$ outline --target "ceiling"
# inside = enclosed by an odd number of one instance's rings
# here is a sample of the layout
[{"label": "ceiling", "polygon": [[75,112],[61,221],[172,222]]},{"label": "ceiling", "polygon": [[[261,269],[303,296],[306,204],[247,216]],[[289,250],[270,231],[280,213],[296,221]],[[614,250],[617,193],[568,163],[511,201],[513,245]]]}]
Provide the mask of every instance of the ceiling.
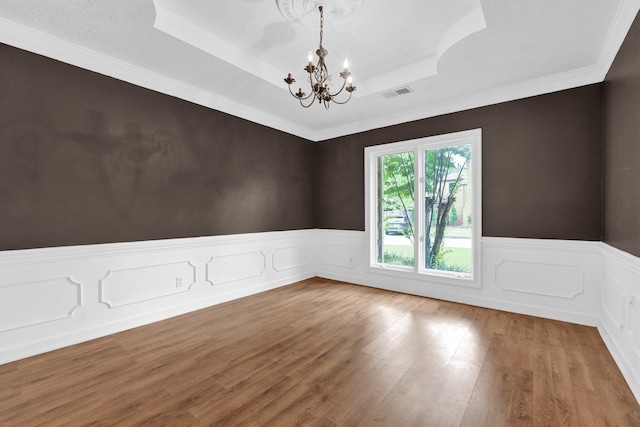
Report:
[{"label": "ceiling", "polygon": [[[402,0],[391,3],[381,0],[292,0],[306,26],[285,19],[275,0],[1,0],[0,5],[0,42],[30,51],[225,112],[311,140],[317,141],[398,123],[598,82],[603,80],[640,7],[640,0]],[[298,82],[304,82],[307,51],[318,48],[318,4],[325,5],[324,47],[329,50],[328,67],[337,82],[344,58],[348,56],[356,90],[349,104],[331,106],[328,111],[318,104],[304,110],[289,93],[283,79],[290,72]],[[352,3],[362,3],[358,12],[344,22],[339,22],[340,14]],[[399,96],[395,90],[408,86],[411,91]]]}]

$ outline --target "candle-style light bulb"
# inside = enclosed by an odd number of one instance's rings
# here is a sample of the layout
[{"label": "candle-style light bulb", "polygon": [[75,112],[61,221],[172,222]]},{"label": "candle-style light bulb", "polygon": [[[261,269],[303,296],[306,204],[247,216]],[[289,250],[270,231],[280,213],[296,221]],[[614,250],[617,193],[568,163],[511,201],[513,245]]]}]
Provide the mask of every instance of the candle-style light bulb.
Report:
[{"label": "candle-style light bulb", "polygon": [[308,54],[308,62],[311,64],[313,60],[313,58],[312,51],[309,51]]},{"label": "candle-style light bulb", "polygon": [[351,75],[347,78],[347,82],[350,84],[352,84],[353,78]]},{"label": "candle-style light bulb", "polygon": [[349,66],[349,63],[347,58],[345,58],[344,62],[343,66],[344,64],[344,69],[347,70]]}]

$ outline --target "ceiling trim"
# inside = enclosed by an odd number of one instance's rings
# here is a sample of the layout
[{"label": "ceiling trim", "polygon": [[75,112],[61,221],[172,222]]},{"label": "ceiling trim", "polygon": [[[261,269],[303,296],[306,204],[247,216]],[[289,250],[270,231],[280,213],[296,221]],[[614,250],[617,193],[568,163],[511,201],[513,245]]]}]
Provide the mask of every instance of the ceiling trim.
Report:
[{"label": "ceiling trim", "polygon": [[640,8],[640,0],[622,0],[617,10],[604,42],[597,61],[597,66],[600,67],[602,76],[601,81],[604,80],[609,70],[637,15]]},{"label": "ceiling trim", "polygon": [[438,64],[442,56],[446,53],[448,49],[469,36],[484,29],[487,27],[482,7],[479,2],[477,7],[461,17],[450,26],[447,30],[442,33],[437,45],[435,55],[421,59],[413,63],[389,72],[358,81],[358,89],[356,93],[358,97],[366,96],[390,90],[391,89],[418,80],[433,76],[438,74]]},{"label": "ceiling trim", "polygon": [[283,82],[284,73],[258,58],[241,51],[238,47],[220,38],[167,8],[158,0],[153,0],[156,15],[153,27],[166,34],[205,52],[249,73],[277,87],[287,93],[287,87]]},{"label": "ceiling trim", "polygon": [[307,128],[273,115],[220,96],[146,69],[58,38],[0,17],[0,42],[104,75],[151,90],[176,97],[272,128],[313,141],[313,133]]},{"label": "ceiling trim", "polygon": [[576,70],[463,96],[458,98],[429,104],[413,109],[396,111],[382,120],[378,117],[318,131],[297,124],[277,116],[239,103],[131,64],[60,39],[6,19],[0,17],[0,42],[45,56],[152,90],[173,96],[313,141],[320,141],[350,134],[435,116],[542,94],[600,82],[604,80],[640,8],[640,0],[622,0],[607,35],[596,64]]},{"label": "ceiling trim", "polygon": [[595,65],[571,71],[472,94],[441,102],[429,104],[416,109],[397,111],[382,118],[377,117],[373,119],[326,129],[320,132],[316,132],[314,141],[321,141],[351,134],[437,116],[534,96],[601,82],[604,80],[640,9],[640,0],[622,0],[617,10]]},{"label": "ceiling trim", "polygon": [[[259,58],[244,51],[237,46],[222,39],[211,32],[201,27],[172,9],[163,0],[152,0],[156,14],[153,27],[158,30],[257,77],[285,92],[292,90],[282,83],[285,73]],[[435,52],[430,52],[428,56],[419,58],[404,66],[385,73],[357,79],[358,87],[357,96],[362,97],[389,90],[398,86],[438,74],[438,62],[448,49],[469,36],[486,28],[486,23],[482,6],[479,0],[475,0],[478,6],[461,16],[446,29],[440,36]],[[303,7],[296,4],[297,8]]]},{"label": "ceiling trim", "polygon": [[591,66],[584,68],[498,88],[475,93],[444,101],[428,104],[416,109],[401,110],[388,114],[384,118],[376,117],[369,120],[337,127],[330,128],[315,134],[315,141],[321,141],[346,135],[432,117],[501,103],[586,85],[601,82],[601,67]]}]

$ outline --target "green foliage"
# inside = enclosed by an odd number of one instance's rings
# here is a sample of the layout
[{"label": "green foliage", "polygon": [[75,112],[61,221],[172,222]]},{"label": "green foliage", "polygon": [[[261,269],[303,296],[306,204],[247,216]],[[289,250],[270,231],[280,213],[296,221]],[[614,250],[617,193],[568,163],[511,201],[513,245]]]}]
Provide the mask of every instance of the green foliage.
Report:
[{"label": "green foliage", "polygon": [[457,211],[455,207],[455,205],[454,204],[451,208],[451,209],[449,217],[449,225],[455,225],[458,220],[458,216]]},{"label": "green foliage", "polygon": [[414,195],[414,153],[412,152],[394,154],[383,157],[382,167],[383,171],[382,177],[383,183],[382,199],[383,211],[392,211],[401,212],[407,219],[408,223],[408,227],[404,234],[412,243],[414,234],[413,227]]},{"label": "green foliage", "polygon": [[440,251],[436,259],[431,268],[438,270],[445,271],[467,273],[471,273],[471,267],[462,263],[456,262],[449,259],[451,254],[452,254],[452,250],[448,249],[445,249]]},{"label": "green foliage", "polygon": [[408,256],[397,252],[393,252],[385,251],[384,256],[384,263],[387,264],[407,266],[414,266],[414,260],[413,256]]},{"label": "green foliage", "polygon": [[[444,230],[451,219],[450,215],[462,177],[462,173],[471,155],[471,145],[452,146],[429,150],[425,151],[425,233],[427,237],[425,247],[425,264],[426,268],[444,269],[439,255],[442,249],[444,241]],[[457,211],[455,215],[457,221]]]},{"label": "green foliage", "polygon": [[[451,146],[438,149],[429,150],[425,152],[425,188],[427,195],[438,196],[438,192],[448,190],[444,186],[447,180],[448,175],[454,172],[461,170],[466,162],[471,158],[471,146],[467,144],[468,145]],[[454,187],[450,192],[455,195],[459,183],[459,179],[454,183]]]},{"label": "green foliage", "polygon": [[[427,150],[424,152],[425,228],[425,267],[453,271],[460,266],[446,264],[440,255],[444,240],[444,230],[449,222],[454,223],[458,220],[458,214],[453,206],[456,194],[460,185],[463,170],[471,156],[471,146],[467,144]],[[402,212],[408,220],[409,226],[405,236],[413,242],[414,231],[413,222],[414,201],[415,197],[414,162],[414,152],[407,152],[388,155],[381,157],[380,167],[382,171],[382,187],[381,198],[382,210],[386,212]],[[387,263],[387,254],[383,255]]]},{"label": "green foliage", "polygon": [[383,209],[386,211],[395,211],[406,210],[405,216],[408,216],[409,211],[413,211],[414,205],[414,154],[412,152],[389,155],[384,157],[383,168]]},{"label": "green foliage", "polygon": [[436,260],[436,262],[432,268],[436,270],[454,272],[471,273],[471,269],[461,264],[454,263],[450,263],[444,260]]}]

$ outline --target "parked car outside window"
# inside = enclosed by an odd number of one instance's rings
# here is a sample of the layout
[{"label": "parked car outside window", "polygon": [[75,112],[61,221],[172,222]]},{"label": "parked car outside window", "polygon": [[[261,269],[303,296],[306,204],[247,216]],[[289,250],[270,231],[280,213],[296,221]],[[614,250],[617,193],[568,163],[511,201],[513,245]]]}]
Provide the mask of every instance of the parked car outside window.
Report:
[{"label": "parked car outside window", "polygon": [[408,231],[409,225],[406,217],[402,216],[390,216],[386,218],[385,225],[385,234],[389,235],[390,234],[398,234],[405,235]]}]

